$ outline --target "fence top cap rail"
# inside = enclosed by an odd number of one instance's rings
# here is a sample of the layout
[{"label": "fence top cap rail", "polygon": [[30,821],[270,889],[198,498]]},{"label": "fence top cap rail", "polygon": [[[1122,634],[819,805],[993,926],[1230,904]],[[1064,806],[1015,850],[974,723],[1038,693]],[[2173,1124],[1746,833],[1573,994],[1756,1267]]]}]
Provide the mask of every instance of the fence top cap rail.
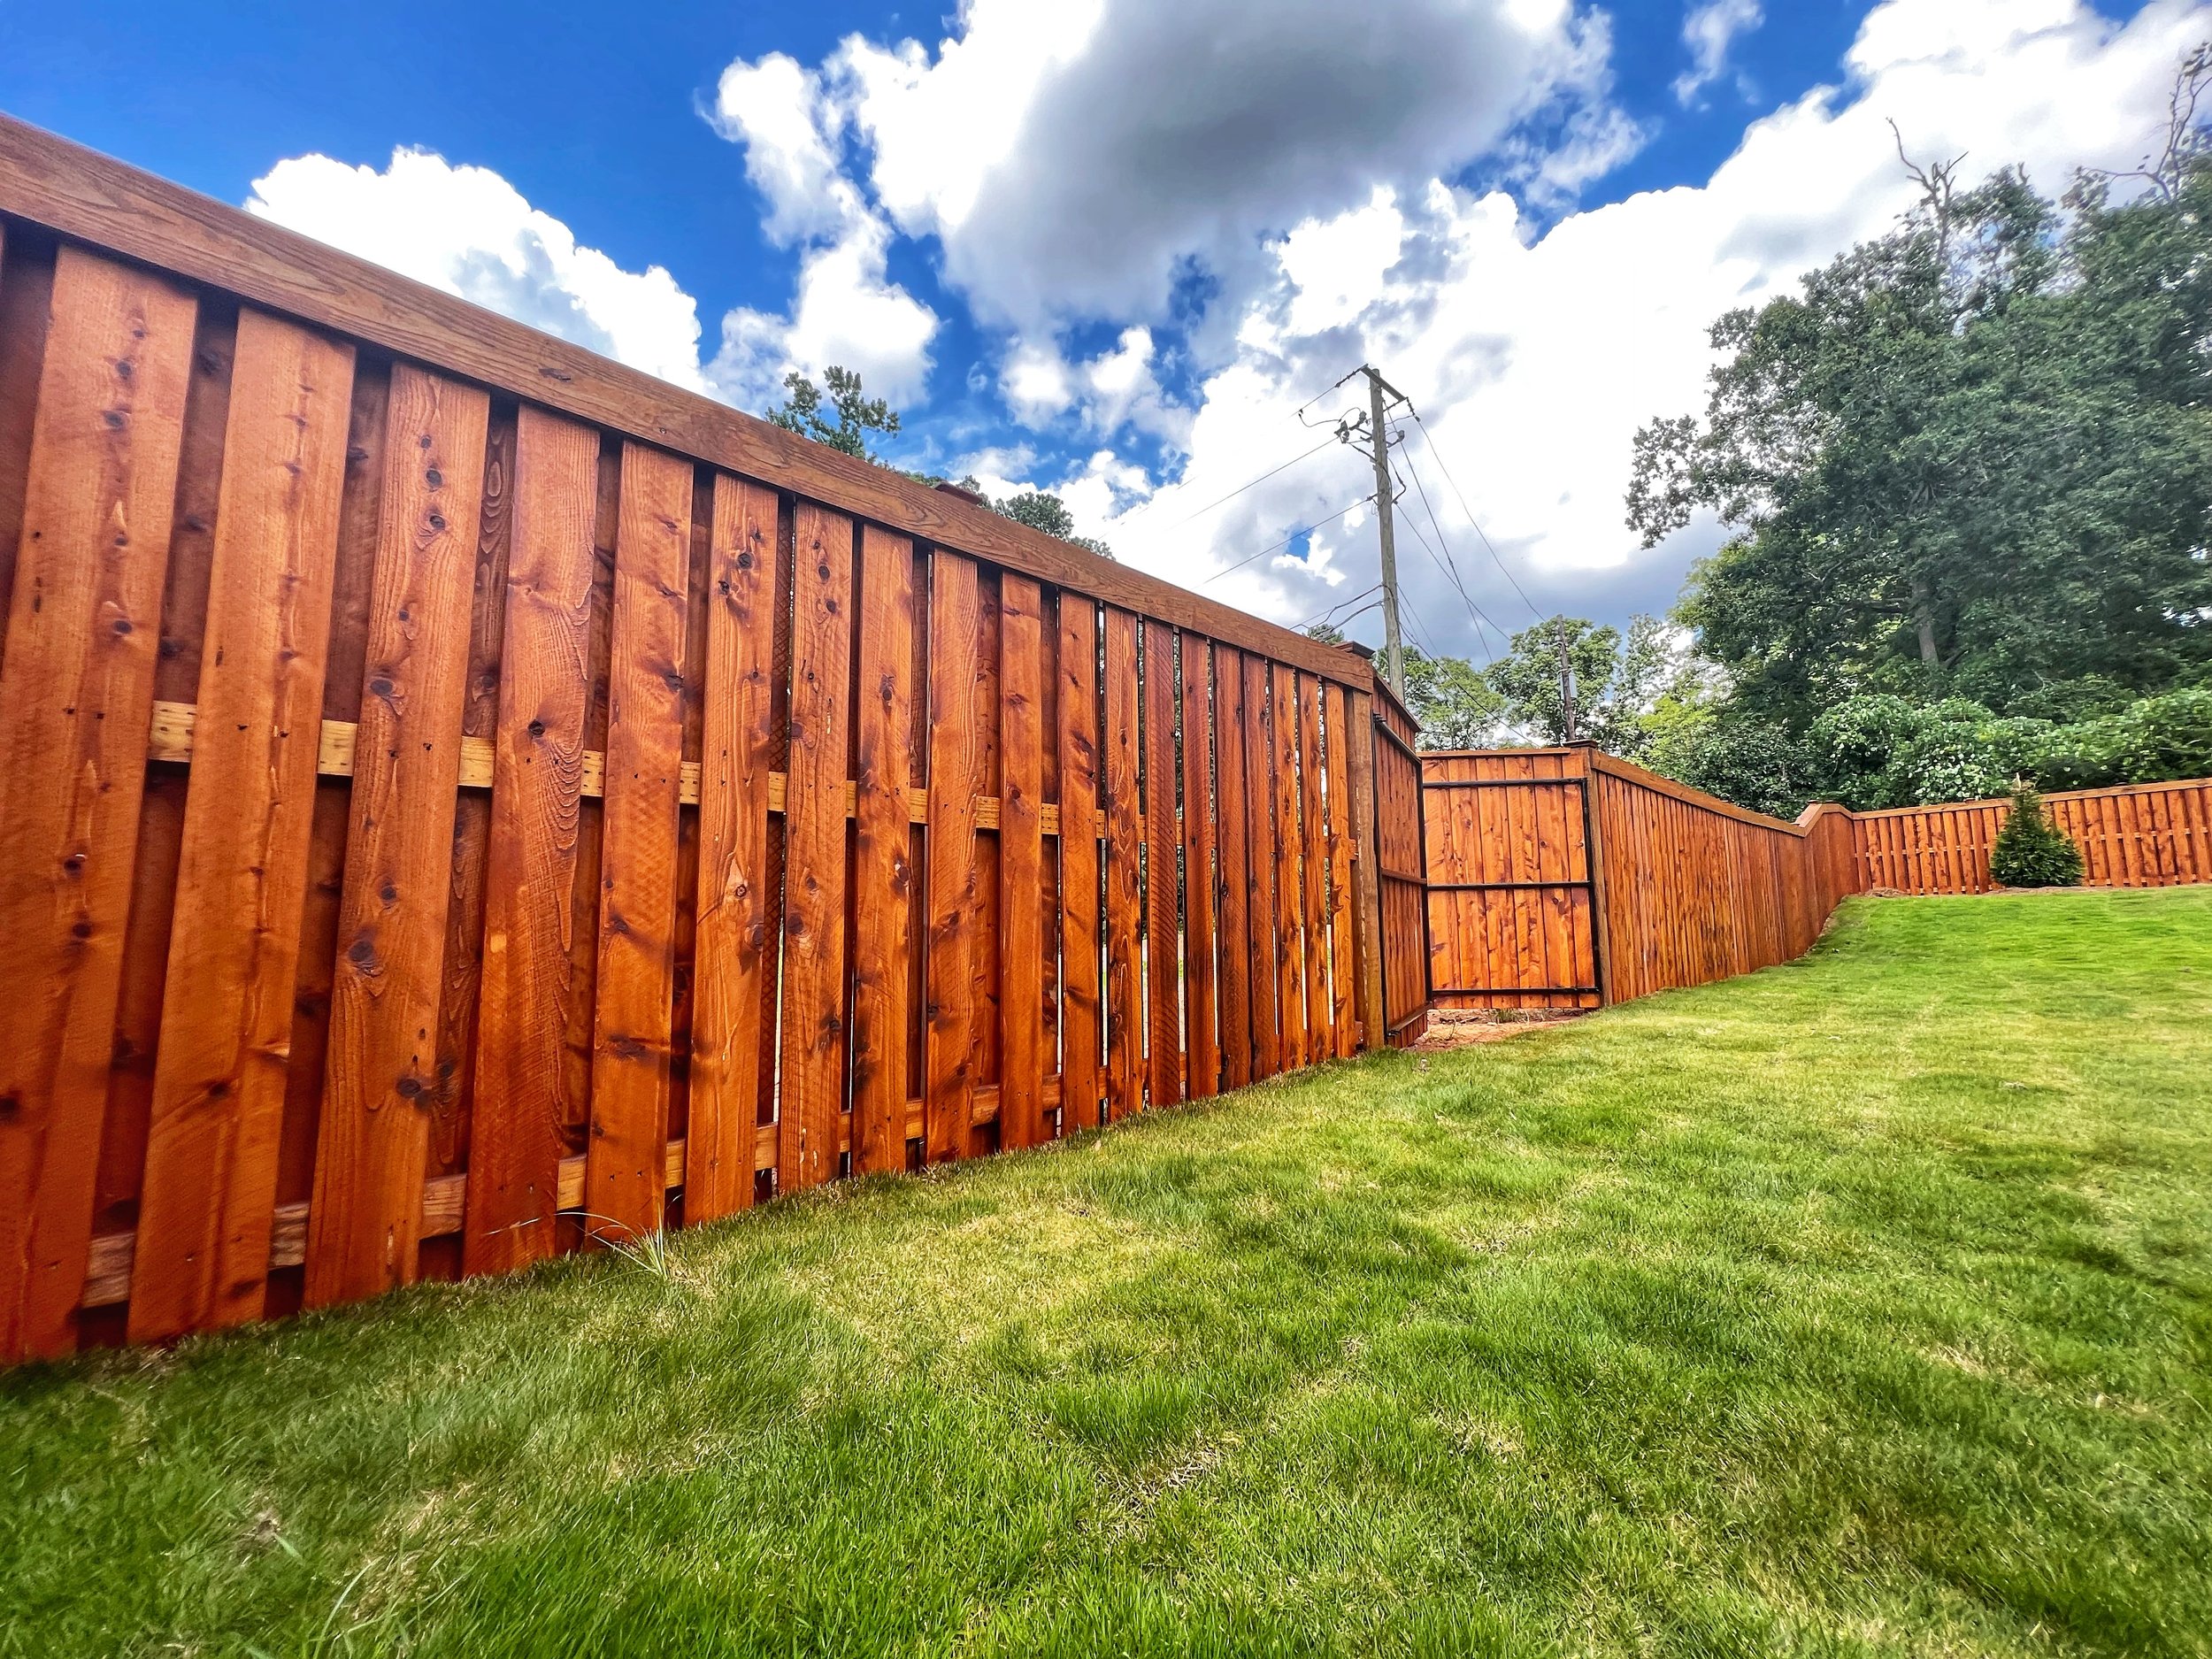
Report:
[{"label": "fence top cap rail", "polygon": [[1367,692],[1377,681],[1364,659],[1021,526],[983,507],[786,432],[765,421],[590,352],[0,113],[0,213],[481,384],[865,518],[950,551],[982,559]]}]

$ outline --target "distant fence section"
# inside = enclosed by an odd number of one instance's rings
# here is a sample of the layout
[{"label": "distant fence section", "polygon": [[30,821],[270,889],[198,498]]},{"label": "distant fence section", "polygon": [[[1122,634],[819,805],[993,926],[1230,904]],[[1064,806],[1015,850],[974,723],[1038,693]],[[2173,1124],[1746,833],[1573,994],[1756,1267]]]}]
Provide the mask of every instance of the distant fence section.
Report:
[{"label": "distant fence section", "polygon": [[1853,881],[1847,814],[1821,807],[1795,826],[1764,818],[1649,773],[1583,744],[1557,749],[1431,754],[1424,757],[1424,821],[1430,879],[1427,911],[1432,985],[1439,1009],[1581,1010],[1741,973],[1792,958],[1809,947]]},{"label": "distant fence section", "polygon": [[[1755,814],[1582,745],[1563,748],[1432,753],[1421,756],[1431,983],[1437,1009],[1583,1010],[1732,976],[1792,959],[1810,947],[1843,897],[1871,890],[1935,895],[1989,890],[1989,849],[2010,807],[2008,802],[1979,802],[1860,814],[1819,803],[1793,824]],[[2212,780],[2066,794],[2046,798],[2054,820],[2082,848],[2089,886],[2148,887],[2212,880]]]},{"label": "distant fence section", "polygon": [[3,119],[0,125],[0,1361],[231,1325],[434,1278],[511,1270],[584,1243],[703,1220],[835,1178],[1017,1148],[1381,1043],[1423,1009],[1418,775],[1402,710],[1379,715],[1368,664],[553,341]]},{"label": "distant fence section", "polygon": [[[2191,780],[2046,795],[2048,816],[2082,850],[2086,886],[2144,888],[2212,881],[2212,780]],[[1862,888],[1920,895],[1984,892],[1991,889],[1990,850],[2010,810],[2009,800],[1990,800],[1853,814],[1853,836]]]}]

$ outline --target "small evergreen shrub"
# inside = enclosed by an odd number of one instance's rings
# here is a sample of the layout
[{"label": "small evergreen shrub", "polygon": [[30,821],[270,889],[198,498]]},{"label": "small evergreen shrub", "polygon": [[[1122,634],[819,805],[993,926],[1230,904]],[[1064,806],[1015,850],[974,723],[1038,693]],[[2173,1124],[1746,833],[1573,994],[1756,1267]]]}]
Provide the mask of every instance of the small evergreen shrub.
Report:
[{"label": "small evergreen shrub", "polygon": [[2026,888],[2080,886],[2085,870],[2079,849],[2047,817],[2039,794],[2024,782],[2014,787],[2010,814],[1993,845],[1990,862],[1993,879],[2001,887]]}]

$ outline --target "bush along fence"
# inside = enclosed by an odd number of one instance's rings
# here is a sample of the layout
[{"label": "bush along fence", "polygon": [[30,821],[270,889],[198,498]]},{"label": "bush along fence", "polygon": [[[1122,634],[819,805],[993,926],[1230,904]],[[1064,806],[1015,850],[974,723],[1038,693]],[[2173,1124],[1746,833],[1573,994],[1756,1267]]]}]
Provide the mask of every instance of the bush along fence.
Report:
[{"label": "bush along fence", "polygon": [[1404,1036],[1426,1001],[1417,949],[1382,948],[1384,909],[1419,920],[1417,786],[1402,710],[1380,737],[1368,664],[587,354],[3,119],[0,127],[0,1361],[231,1325],[706,1219],[835,1178],[1022,1147]]},{"label": "bush along fence", "polygon": [[[1860,814],[1830,803],[1815,804],[1794,825],[1753,813],[1580,744],[1559,749],[1423,754],[1421,760],[1431,990],[1437,1009],[1574,1010],[1710,981],[1790,960],[1809,949],[1843,896],[1873,891],[1930,894],[1988,891],[1990,850],[2011,803],[1983,802]],[[2212,780],[2084,792],[2046,798],[2049,818],[2083,850],[2086,885],[2136,887],[2212,880]]]}]

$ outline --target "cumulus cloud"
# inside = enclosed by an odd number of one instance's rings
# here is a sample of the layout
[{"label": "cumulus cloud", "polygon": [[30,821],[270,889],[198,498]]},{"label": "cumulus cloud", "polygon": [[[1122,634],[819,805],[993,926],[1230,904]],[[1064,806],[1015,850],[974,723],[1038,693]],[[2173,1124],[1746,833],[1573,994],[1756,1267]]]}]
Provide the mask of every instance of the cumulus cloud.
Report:
[{"label": "cumulus cloud", "polygon": [[1672,90],[1678,101],[1686,106],[1723,74],[1730,50],[1739,36],[1758,28],[1764,19],[1761,0],[1701,0],[1686,14],[1681,38],[1692,55],[1692,66],[1675,81]]},{"label": "cumulus cloud", "polygon": [[[2024,165],[2045,188],[2062,188],[2077,164],[2127,165],[2141,150],[2180,55],[2212,27],[2212,8],[2158,0],[2120,24],[2073,0],[1891,0],[1868,16],[1836,86],[1819,88],[1749,127],[1738,149],[1702,186],[1646,193],[1568,217],[1532,240],[1518,201],[1433,180],[1302,221],[1269,246],[1271,279],[1242,309],[1229,356],[1198,388],[1184,474],[1132,510],[1115,496],[1082,527],[1111,541],[1125,559],[1277,618],[1294,622],[1374,581],[1373,528],[1348,517],[1247,565],[1238,563],[1356,500],[1370,488],[1365,458],[1332,446],[1211,511],[1197,510],[1310,445],[1298,410],[1363,358],[1380,364],[1415,400],[1434,442],[1409,426],[1401,451],[1400,563],[1414,625],[1448,649],[1479,652],[1480,630],[1421,539],[1441,533],[1476,601],[1504,628],[1532,620],[1462,514],[1447,472],[1538,605],[1611,618],[1669,603],[1687,562],[1717,543],[1715,526],[1699,525],[1650,554],[1637,549],[1621,518],[1632,434],[1645,420],[1701,406],[1709,321],[1725,309],[1769,298],[1853,242],[1884,233],[1911,200],[1885,121],[1895,117],[1915,150]],[[1360,397],[1357,383],[1305,411],[1313,422]]]},{"label": "cumulus cloud", "polygon": [[481,167],[456,165],[425,150],[399,149],[383,171],[313,154],[282,160],[254,183],[247,211],[680,385],[703,390],[698,351],[701,326],[695,302],[664,268],[626,272],[599,250],[580,245],[565,223],[535,209],[500,174]]},{"label": "cumulus cloud", "polygon": [[[1184,272],[1232,276],[1249,265],[1257,240],[1326,205],[1363,199],[1379,182],[1416,182],[1489,153],[1523,119],[1550,110],[1563,122],[1601,96],[1602,22],[1560,0],[1402,0],[1348,28],[1342,9],[1324,0],[1076,0],[1045,7],[1026,0],[968,0],[956,35],[930,47],[849,38],[821,68],[816,131],[849,131],[867,150],[867,179],[881,208],[903,234],[939,239],[947,277],[984,319],[1033,334],[1066,318],[1158,319]],[[1601,116],[1586,119],[1585,168],[1621,153],[1624,127]],[[739,131],[757,179],[780,177],[781,149]],[[754,75],[774,62],[733,68]]]}]

